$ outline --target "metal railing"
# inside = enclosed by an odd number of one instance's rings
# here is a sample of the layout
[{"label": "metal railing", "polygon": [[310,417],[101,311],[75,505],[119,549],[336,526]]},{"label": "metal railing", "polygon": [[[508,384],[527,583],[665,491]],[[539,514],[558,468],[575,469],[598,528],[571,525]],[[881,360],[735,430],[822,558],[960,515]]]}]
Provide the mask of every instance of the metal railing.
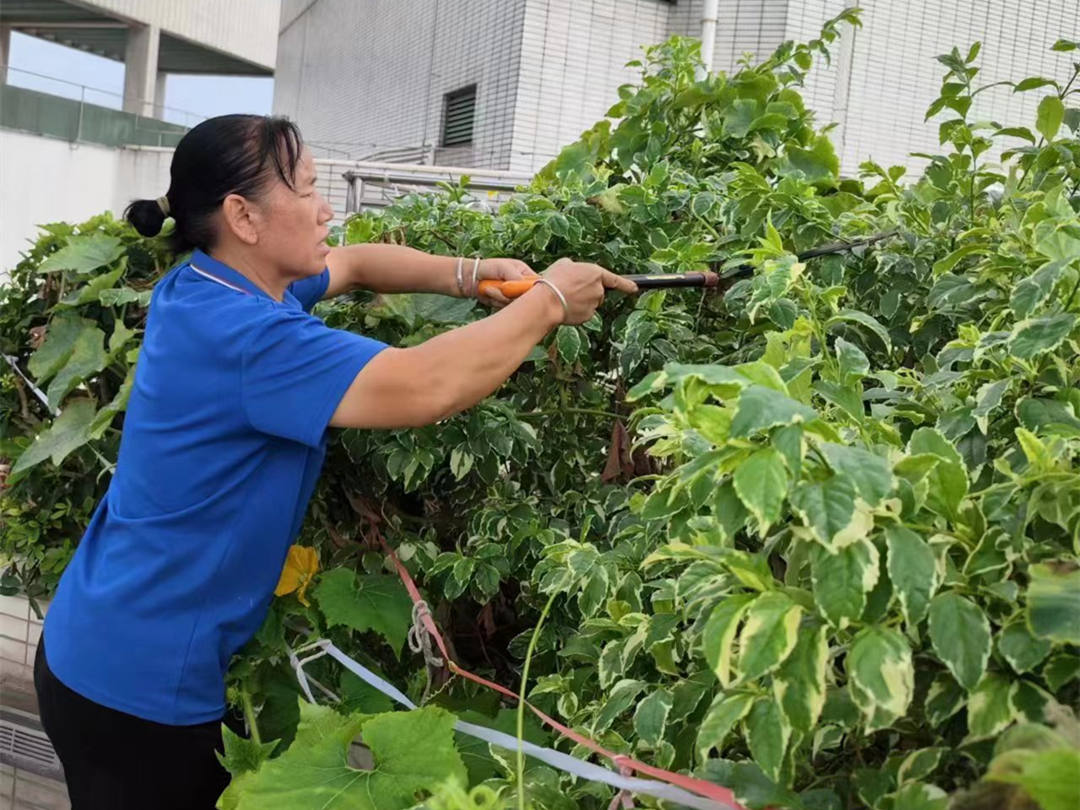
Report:
[{"label": "metal railing", "polygon": [[154,116],[140,116],[152,120],[165,120],[165,113],[178,113],[184,120],[166,122],[190,128],[208,117],[192,111],[163,104],[159,100],[151,101],[143,97],[128,95],[103,88],[86,85],[66,79],[21,68],[0,64],[0,76],[9,76],[15,74],[51,83],[52,87],[48,89],[33,86],[29,83],[12,84],[9,77],[6,81],[7,84],[71,99],[111,109],[123,110],[124,101],[133,101],[142,109],[153,107]]}]

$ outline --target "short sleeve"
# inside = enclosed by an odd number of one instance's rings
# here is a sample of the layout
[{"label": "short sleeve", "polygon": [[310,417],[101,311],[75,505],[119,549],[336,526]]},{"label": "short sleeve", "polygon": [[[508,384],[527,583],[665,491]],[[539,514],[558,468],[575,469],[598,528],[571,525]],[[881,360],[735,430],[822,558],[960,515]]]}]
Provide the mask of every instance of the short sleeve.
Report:
[{"label": "short sleeve", "polygon": [[241,397],[248,421],[258,431],[296,441],[314,447],[318,446],[341,399],[356,376],[373,357],[387,346],[383,342],[329,327],[316,317],[293,310],[276,309],[264,321],[256,326],[243,351]]},{"label": "short sleeve", "polygon": [[329,268],[324,268],[322,273],[299,280],[289,285],[288,290],[293,296],[297,298],[305,312],[310,312],[314,306],[323,296],[328,288],[330,279]]}]

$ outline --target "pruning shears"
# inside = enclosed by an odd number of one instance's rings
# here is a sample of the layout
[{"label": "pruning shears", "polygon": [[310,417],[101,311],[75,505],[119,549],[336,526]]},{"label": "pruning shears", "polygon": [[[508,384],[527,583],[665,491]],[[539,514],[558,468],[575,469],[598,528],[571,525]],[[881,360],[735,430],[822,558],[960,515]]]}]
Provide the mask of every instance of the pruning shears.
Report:
[{"label": "pruning shears", "polygon": [[[735,278],[747,275],[753,270],[749,265],[740,265],[725,272],[724,276],[711,271],[682,273],[626,275],[622,277],[632,281],[641,289],[674,288],[714,288],[720,286],[722,278]],[[813,248],[798,254],[798,260],[803,261],[819,256],[839,253],[859,247],[868,245],[895,235],[897,231],[889,231],[859,240],[834,243]],[[537,283],[539,276],[508,281],[484,280],[479,283],[478,290],[481,294],[497,290],[508,298],[513,299],[525,294]]]}]

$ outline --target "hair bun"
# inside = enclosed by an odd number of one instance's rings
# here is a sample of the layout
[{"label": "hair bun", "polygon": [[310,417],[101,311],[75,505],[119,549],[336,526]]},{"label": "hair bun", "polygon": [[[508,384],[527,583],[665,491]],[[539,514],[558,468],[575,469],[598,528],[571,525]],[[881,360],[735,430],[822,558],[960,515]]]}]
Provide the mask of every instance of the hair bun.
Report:
[{"label": "hair bun", "polygon": [[124,210],[124,218],[133,225],[136,230],[144,237],[154,237],[160,233],[166,217],[157,200],[143,199],[134,201]]}]

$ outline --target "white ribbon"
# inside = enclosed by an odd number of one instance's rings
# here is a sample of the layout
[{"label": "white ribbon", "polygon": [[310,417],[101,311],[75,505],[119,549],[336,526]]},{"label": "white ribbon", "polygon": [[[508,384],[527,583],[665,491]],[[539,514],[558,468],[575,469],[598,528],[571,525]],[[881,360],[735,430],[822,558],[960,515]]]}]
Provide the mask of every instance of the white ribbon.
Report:
[{"label": "white ribbon", "polygon": [[[556,750],[539,746],[527,741],[519,741],[516,737],[485,727],[459,720],[455,724],[455,730],[511,751],[516,751],[520,745],[524,753],[557,769],[588,780],[604,783],[617,789],[648,795],[700,810],[734,810],[730,804],[701,797],[677,787],[663,782],[622,775],[609,769],[571,756]],[[327,654],[355,675],[393,700],[409,709],[416,709],[416,705],[398,689],[345,654],[330,641],[322,639],[289,652],[289,659],[295,670],[302,690],[308,701],[315,703],[303,665]],[[297,653],[312,649],[319,651],[299,659]]]}]

